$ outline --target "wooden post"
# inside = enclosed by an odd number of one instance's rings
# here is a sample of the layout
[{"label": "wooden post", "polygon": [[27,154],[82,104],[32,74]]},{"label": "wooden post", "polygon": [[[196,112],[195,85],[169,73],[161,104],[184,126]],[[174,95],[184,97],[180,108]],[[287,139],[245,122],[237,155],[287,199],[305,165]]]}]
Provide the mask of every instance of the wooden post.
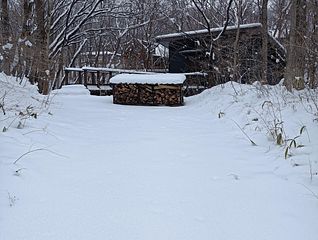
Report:
[{"label": "wooden post", "polygon": [[100,79],[100,71],[97,71],[97,85],[99,86],[101,82]]},{"label": "wooden post", "polygon": [[88,78],[87,80],[88,77],[87,74],[87,70],[84,70],[84,86],[88,86],[87,85]]},{"label": "wooden post", "polygon": [[184,104],[183,91],[182,89],[183,85],[180,85],[179,89],[180,93],[180,105],[183,105]]},{"label": "wooden post", "polygon": [[109,82],[109,81],[112,77],[112,72],[109,72],[109,73],[108,84]]},{"label": "wooden post", "polygon": [[[64,85],[68,85],[69,83],[69,70],[66,70],[65,68],[65,76]],[[62,83],[63,85],[63,82]]]},{"label": "wooden post", "polygon": [[81,84],[83,84],[82,73],[82,71],[79,71],[79,77],[78,77],[80,85]]},{"label": "wooden post", "polygon": [[96,79],[95,72],[93,71],[91,72],[92,80],[92,84],[95,85],[96,85]]},{"label": "wooden post", "polygon": [[106,75],[105,77],[106,73],[104,72],[102,72],[102,82],[104,86],[106,83]]}]

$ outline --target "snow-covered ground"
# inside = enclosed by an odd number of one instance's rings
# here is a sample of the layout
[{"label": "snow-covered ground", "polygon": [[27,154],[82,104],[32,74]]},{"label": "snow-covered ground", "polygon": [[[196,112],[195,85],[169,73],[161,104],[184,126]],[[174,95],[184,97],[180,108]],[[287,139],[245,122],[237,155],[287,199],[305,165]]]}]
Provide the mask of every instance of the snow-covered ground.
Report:
[{"label": "snow-covered ground", "polygon": [[[53,93],[50,100],[36,94],[33,87],[26,84],[22,89],[13,79],[2,76],[0,91],[0,99],[7,110],[6,115],[0,114],[0,127],[7,129],[0,134],[0,240],[68,240],[107,239],[122,240],[165,239],[178,240],[192,239],[241,240],[318,240],[318,234],[318,166],[318,127],[314,97],[307,92],[286,93],[281,86],[272,87],[250,86],[229,83],[206,91],[197,96],[186,98],[184,107],[152,107],[113,105],[111,97],[90,96],[83,86],[69,86]],[[31,105],[33,116],[28,116],[21,120],[19,112]],[[275,131],[287,142],[280,146],[275,144]],[[4,95],[11,85],[15,89]],[[294,137],[293,145],[286,151]]]}]

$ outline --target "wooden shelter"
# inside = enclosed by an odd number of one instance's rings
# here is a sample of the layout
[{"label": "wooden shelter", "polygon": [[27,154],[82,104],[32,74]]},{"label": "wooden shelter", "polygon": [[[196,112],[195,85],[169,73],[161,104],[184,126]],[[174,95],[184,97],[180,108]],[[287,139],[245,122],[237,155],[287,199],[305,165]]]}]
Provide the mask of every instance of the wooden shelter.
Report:
[{"label": "wooden shelter", "polygon": [[[229,26],[223,34],[218,38],[223,28],[213,28],[208,31],[208,29],[162,35],[155,38],[157,42],[169,48],[169,73],[175,73],[196,72],[200,71],[208,74],[207,85],[211,86],[232,80],[244,83],[249,83],[261,80],[260,70],[262,38],[262,25],[258,23],[235,26]],[[285,65],[285,58],[286,52],[283,46],[274,38],[269,33],[268,42],[268,84],[277,84],[283,76]],[[210,52],[212,43],[212,54]]]},{"label": "wooden shelter", "polygon": [[110,79],[110,83],[113,89],[113,103],[117,104],[138,105],[158,105],[175,106],[179,106],[184,104],[183,92],[183,84],[187,77],[183,74],[118,74]]}]

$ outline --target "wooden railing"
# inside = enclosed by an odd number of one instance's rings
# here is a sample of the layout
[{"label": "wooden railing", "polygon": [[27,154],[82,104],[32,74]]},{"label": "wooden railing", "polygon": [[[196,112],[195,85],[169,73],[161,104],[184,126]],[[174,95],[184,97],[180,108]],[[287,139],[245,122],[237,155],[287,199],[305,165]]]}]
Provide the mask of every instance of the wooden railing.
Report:
[{"label": "wooden railing", "polygon": [[155,74],[152,72],[147,72],[122,69],[102,68],[84,67],[82,68],[65,68],[65,75],[64,80],[62,85],[78,84],[82,84],[86,86],[89,85],[108,85],[109,83],[109,79],[114,75],[119,73],[140,74]]},{"label": "wooden railing", "polygon": [[[156,72],[150,72],[130,70],[124,69],[102,68],[86,67],[81,68],[65,68],[65,75],[62,84],[63,85],[83,84],[85,86],[91,91],[91,93],[100,95],[102,93],[96,91],[109,91],[105,94],[107,95],[111,94],[111,89],[109,83],[110,78],[115,75],[120,73],[135,74],[156,74]],[[207,74],[199,72],[194,72],[192,73],[185,73],[187,79],[183,87],[185,95],[186,96],[194,95],[201,92],[205,89],[209,87],[207,83]]]}]

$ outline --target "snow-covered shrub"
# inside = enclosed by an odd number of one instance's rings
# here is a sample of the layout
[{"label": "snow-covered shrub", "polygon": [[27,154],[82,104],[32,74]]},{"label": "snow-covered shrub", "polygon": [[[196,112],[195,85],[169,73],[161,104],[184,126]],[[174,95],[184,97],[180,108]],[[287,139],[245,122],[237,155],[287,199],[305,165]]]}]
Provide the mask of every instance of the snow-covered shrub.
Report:
[{"label": "snow-covered shrub", "polygon": [[8,76],[3,73],[0,73],[0,131],[3,132],[7,131],[10,127],[23,128],[29,118],[35,118],[45,109],[46,105],[45,102],[48,99],[38,93],[37,86],[33,85],[29,83],[28,79],[18,79],[14,77]]}]

